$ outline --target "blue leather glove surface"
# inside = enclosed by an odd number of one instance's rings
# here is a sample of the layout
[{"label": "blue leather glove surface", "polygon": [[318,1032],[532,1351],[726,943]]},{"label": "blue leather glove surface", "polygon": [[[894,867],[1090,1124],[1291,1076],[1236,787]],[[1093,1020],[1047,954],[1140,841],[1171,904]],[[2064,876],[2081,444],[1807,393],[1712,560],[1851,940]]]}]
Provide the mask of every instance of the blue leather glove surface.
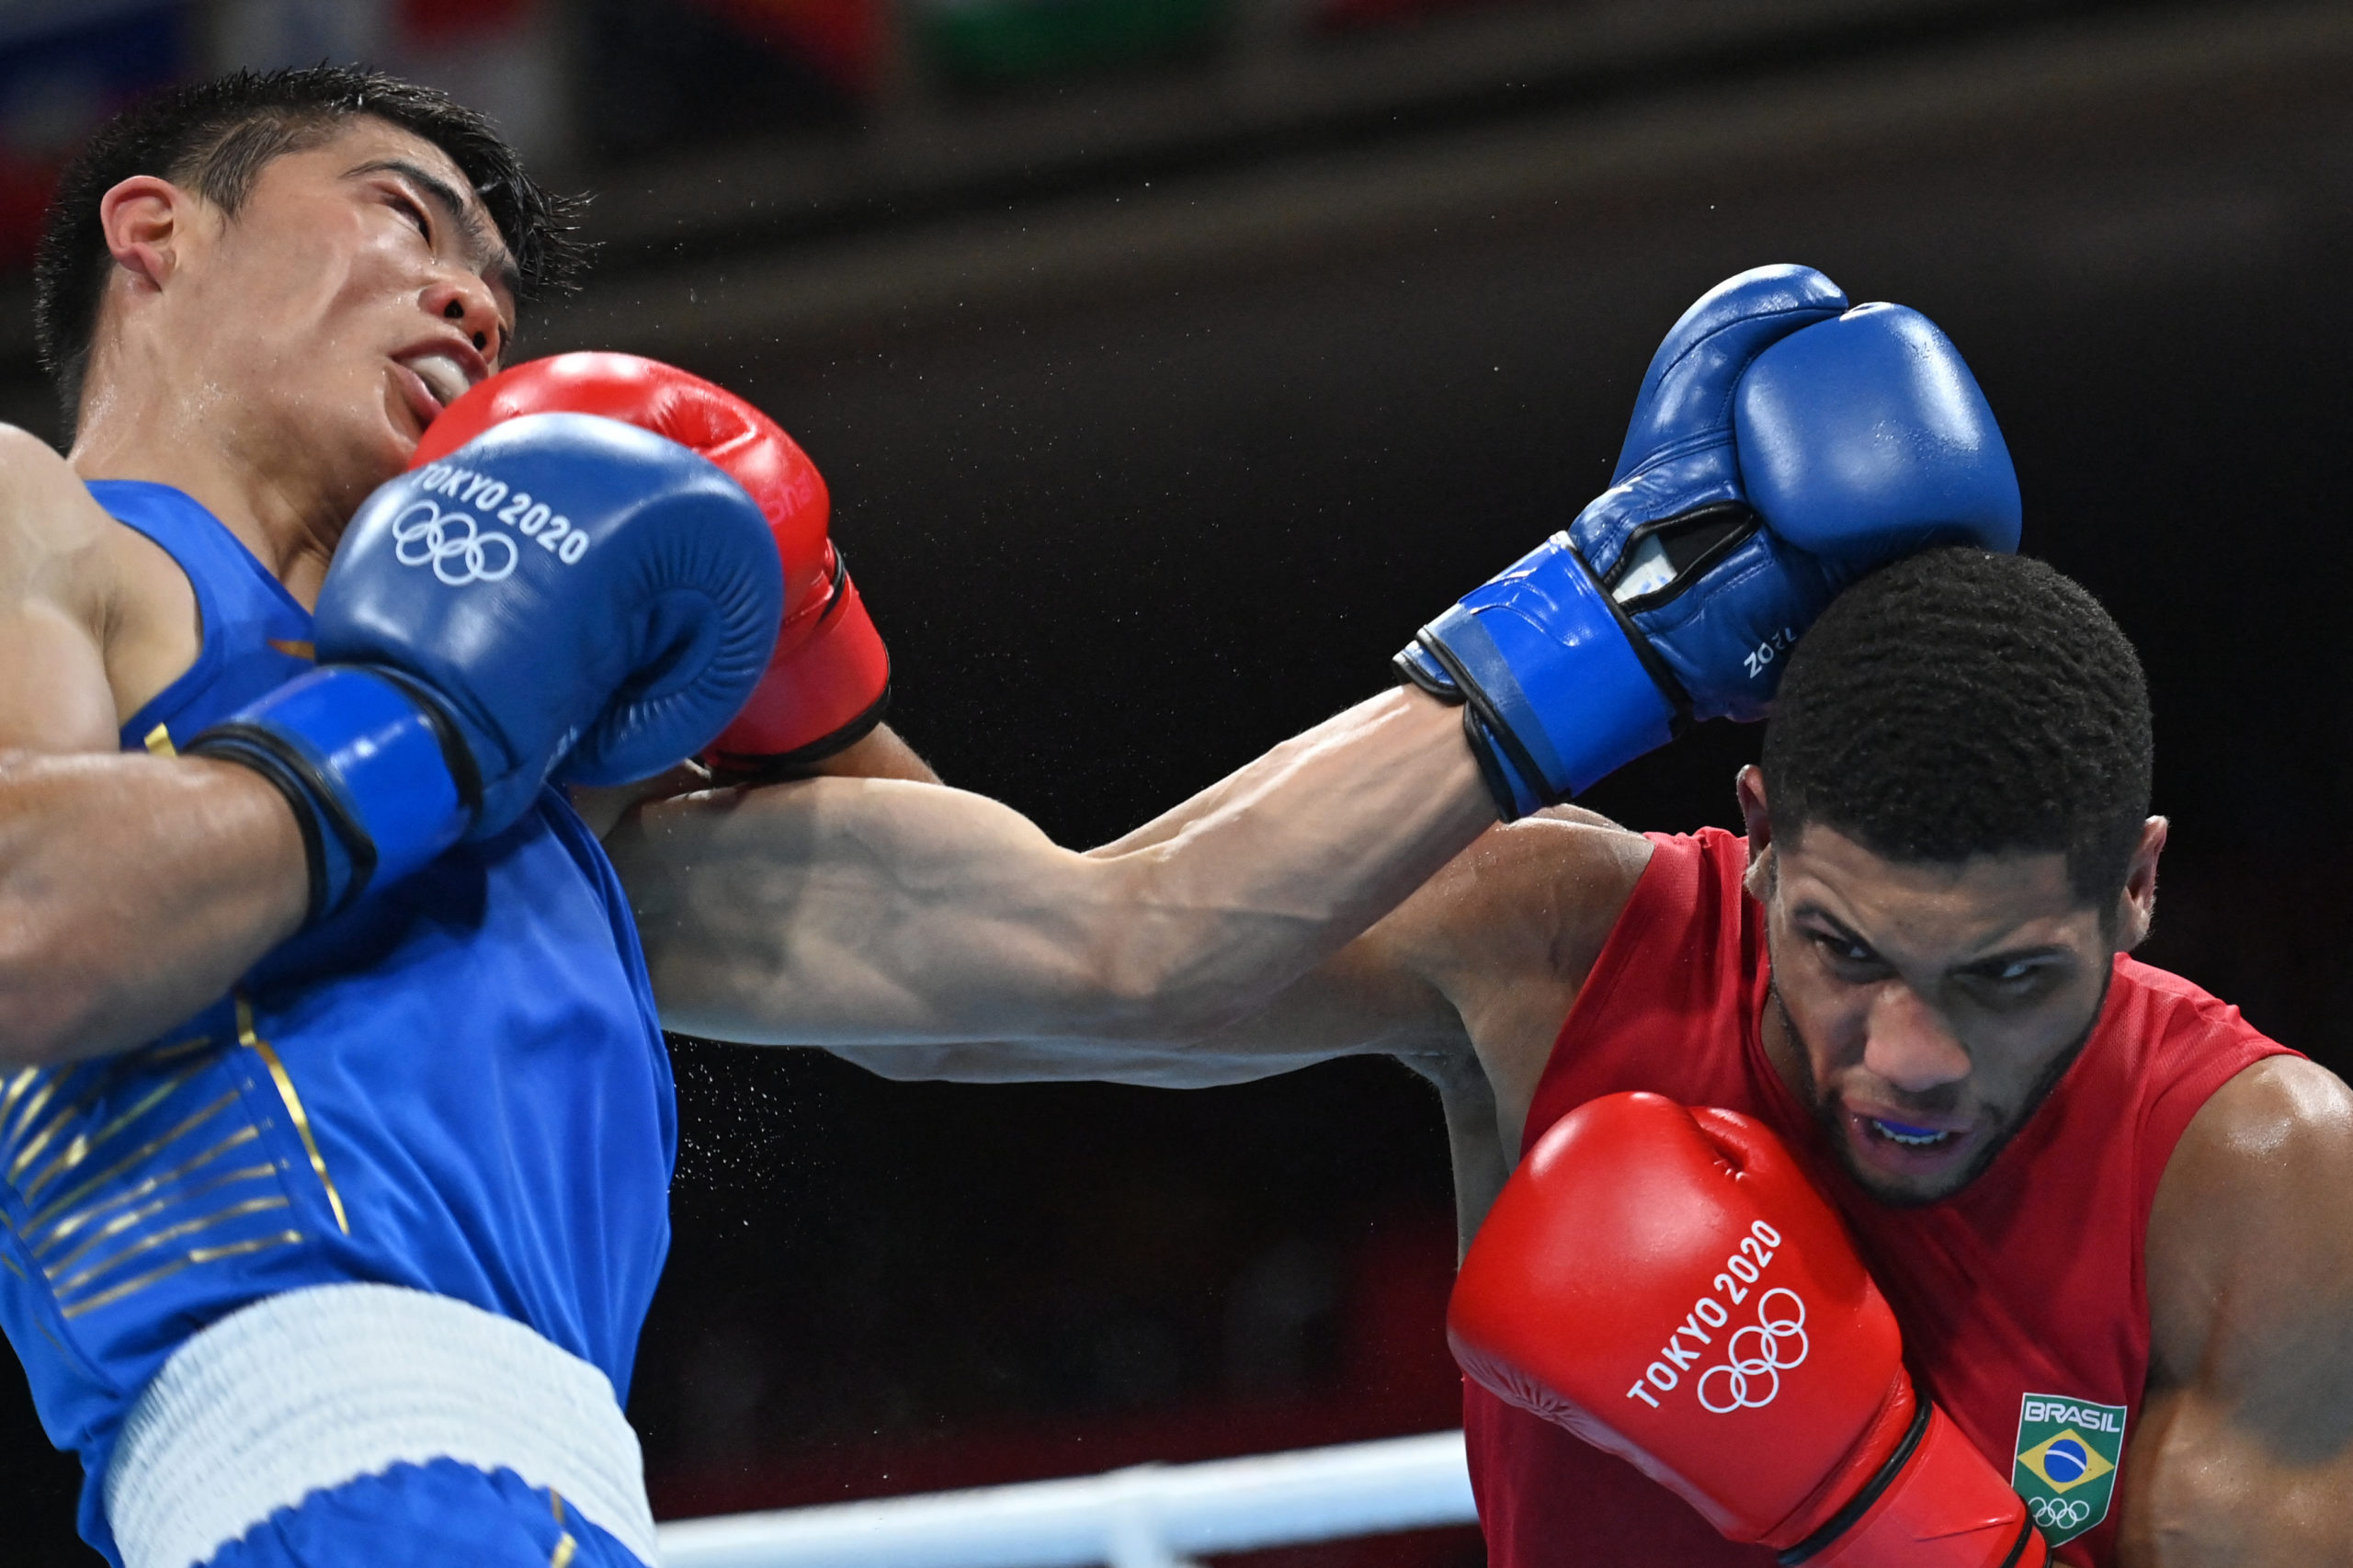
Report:
[{"label": "blue leather glove surface", "polygon": [[1817,271],[1786,265],[1747,271],[1710,290],[1679,319],[1649,366],[1612,484],[1560,533],[1431,623],[1398,658],[1400,671],[1426,689],[1467,701],[1466,727],[1506,819],[1574,793],[1670,737],[1689,719],[1764,717],[1790,648],[1841,585],[1870,567],[1930,543],[1970,542],[2008,551],[2019,536],[2016,477],[1989,408],[1951,344],[1916,312],[1882,304],[1848,311],[1845,295]]},{"label": "blue leather glove surface", "polygon": [[782,573],[764,517],[734,480],[679,445],[624,424],[589,415],[553,413],[516,419],[378,490],[352,521],[332,563],[313,617],[320,669],[287,684],[197,739],[190,748],[255,766],[290,796],[313,851],[313,919],[349,904],[371,882],[406,874],[461,837],[490,837],[518,820],[545,782],[617,783],[652,775],[700,749],[732,719],[764,672],[781,617]]}]

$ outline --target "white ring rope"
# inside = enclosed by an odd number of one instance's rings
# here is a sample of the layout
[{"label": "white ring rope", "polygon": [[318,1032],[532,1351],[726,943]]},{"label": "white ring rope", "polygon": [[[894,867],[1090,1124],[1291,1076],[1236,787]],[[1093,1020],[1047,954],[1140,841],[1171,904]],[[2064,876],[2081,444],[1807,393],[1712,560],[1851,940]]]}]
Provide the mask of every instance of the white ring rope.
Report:
[{"label": "white ring rope", "polygon": [[1147,1465],[1086,1477],[676,1522],[658,1528],[665,1568],[1168,1568],[1190,1556],[1475,1521],[1461,1431],[1175,1466]]}]

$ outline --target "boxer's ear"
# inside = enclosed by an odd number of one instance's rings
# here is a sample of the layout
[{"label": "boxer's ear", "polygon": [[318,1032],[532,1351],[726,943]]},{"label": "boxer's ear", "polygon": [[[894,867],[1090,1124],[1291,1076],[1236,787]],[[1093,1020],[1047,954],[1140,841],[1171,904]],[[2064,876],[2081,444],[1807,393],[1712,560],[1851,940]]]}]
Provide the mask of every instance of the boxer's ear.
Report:
[{"label": "boxer's ear", "polygon": [[1745,890],[1760,903],[1767,902],[1771,889],[1773,835],[1764,775],[1758,766],[1743,766],[1735,778],[1735,791],[1743,814],[1749,862],[1744,880]]},{"label": "boxer's ear", "polygon": [[2145,938],[2153,926],[2157,886],[2157,867],[2170,830],[2168,820],[2161,815],[2146,818],[2131,861],[2120,899],[2114,936],[2115,946],[2120,950],[2131,951]]},{"label": "boxer's ear", "polygon": [[167,181],[153,176],[134,176],[111,187],[99,200],[99,220],[110,254],[118,268],[129,275],[134,288],[143,291],[160,291],[176,267],[189,208],[188,195]]}]

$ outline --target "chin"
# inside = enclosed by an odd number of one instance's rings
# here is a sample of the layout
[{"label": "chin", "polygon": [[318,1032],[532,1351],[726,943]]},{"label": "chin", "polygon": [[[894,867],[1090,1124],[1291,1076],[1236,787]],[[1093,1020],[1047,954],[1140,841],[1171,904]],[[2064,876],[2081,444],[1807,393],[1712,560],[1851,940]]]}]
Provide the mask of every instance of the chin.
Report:
[{"label": "chin", "polygon": [[367,485],[369,490],[407,470],[423,437],[423,430],[403,406],[385,409],[383,418],[376,422],[365,432],[363,443],[368,472]]}]

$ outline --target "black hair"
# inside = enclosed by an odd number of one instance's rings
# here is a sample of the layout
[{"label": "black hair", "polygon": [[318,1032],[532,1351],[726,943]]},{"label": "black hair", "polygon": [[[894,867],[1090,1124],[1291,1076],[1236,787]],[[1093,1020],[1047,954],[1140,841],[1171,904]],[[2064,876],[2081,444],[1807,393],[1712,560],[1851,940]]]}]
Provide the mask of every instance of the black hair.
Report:
[{"label": "black hair", "polygon": [[1847,587],[1801,641],[1785,674],[1765,736],[1762,761],[1775,835],[1793,838],[1806,824],[1829,824],[1888,860],[1952,864],[1984,854],[2063,852],[2074,894],[2105,911],[2121,891],[2152,797],[2153,734],[2145,676],[2131,645],[2105,608],[2082,586],[2040,561],[1967,549],[1938,549],[1886,565]]},{"label": "black hair", "polygon": [[74,424],[111,257],[99,220],[99,201],[112,186],[137,175],[152,175],[197,192],[232,216],[239,210],[262,168],[277,156],[323,143],[356,116],[373,116],[428,140],[447,153],[476,190],[517,261],[518,308],[573,287],[588,254],[575,233],[580,199],[549,192],[527,177],[514,151],[484,117],[434,89],[360,68],[324,65],[261,73],[244,71],[162,92],[130,106],[98,131],[64,169],[45,222],[36,263],[35,334],[40,360],[60,395],[68,429]]}]

